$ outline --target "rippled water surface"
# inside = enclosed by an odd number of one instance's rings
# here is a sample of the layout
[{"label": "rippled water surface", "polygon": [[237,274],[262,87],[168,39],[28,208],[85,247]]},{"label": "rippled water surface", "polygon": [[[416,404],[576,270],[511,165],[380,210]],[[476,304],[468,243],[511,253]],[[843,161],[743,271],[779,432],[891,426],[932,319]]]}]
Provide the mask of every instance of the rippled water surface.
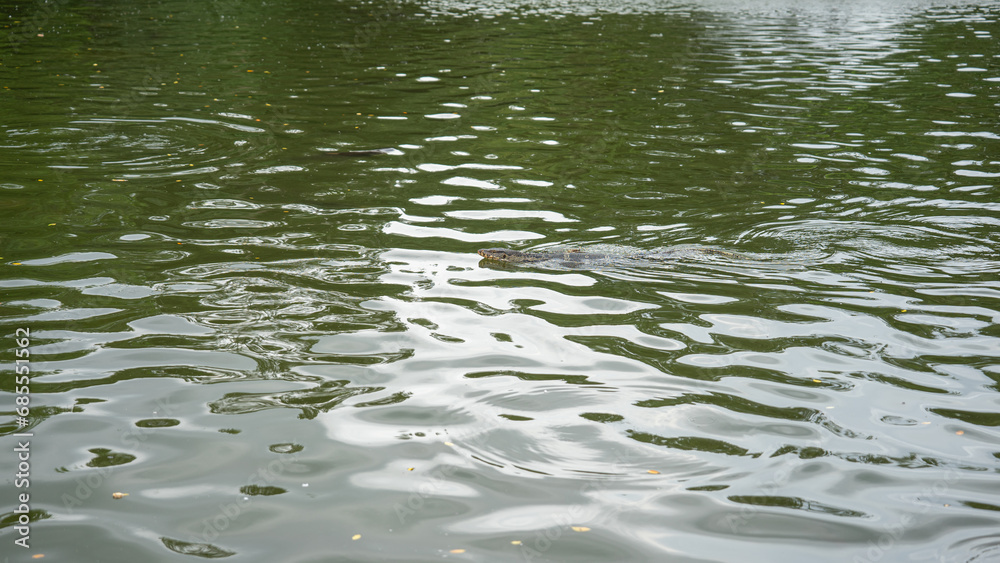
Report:
[{"label": "rippled water surface", "polygon": [[[421,2],[2,2],[7,41],[0,45],[0,301],[4,338],[1,407],[0,552],[5,561],[183,561],[195,558],[303,563],[362,561],[988,562],[1000,560],[1000,120],[1000,6],[995,2],[558,2],[519,4],[425,0]],[[475,251],[489,246],[561,253],[575,249],[607,256],[513,265],[482,260]],[[18,477],[18,448],[30,450],[30,476]]]}]

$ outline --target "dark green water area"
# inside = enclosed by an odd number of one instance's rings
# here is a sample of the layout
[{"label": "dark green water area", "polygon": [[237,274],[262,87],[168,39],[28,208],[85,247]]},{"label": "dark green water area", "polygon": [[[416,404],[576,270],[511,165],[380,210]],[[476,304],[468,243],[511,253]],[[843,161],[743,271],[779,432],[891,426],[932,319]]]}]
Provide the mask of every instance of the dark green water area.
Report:
[{"label": "dark green water area", "polygon": [[[1000,562],[1000,3],[955,0],[423,1],[0,1],[0,560],[122,563],[199,561],[311,563],[400,561],[772,563],[777,562]],[[476,250],[497,247],[536,252],[593,252],[609,258],[568,264],[506,264],[481,259]],[[652,252],[674,260],[634,260]]]}]

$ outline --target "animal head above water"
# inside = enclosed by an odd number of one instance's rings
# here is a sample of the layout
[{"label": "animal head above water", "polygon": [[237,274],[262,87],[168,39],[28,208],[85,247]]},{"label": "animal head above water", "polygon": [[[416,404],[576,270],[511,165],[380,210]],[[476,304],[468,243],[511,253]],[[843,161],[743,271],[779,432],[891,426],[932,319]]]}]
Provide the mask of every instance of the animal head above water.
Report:
[{"label": "animal head above water", "polygon": [[481,249],[477,252],[481,257],[492,260],[507,262],[533,262],[541,260],[546,257],[537,253],[528,253],[510,249],[500,248],[493,248],[491,249]]}]

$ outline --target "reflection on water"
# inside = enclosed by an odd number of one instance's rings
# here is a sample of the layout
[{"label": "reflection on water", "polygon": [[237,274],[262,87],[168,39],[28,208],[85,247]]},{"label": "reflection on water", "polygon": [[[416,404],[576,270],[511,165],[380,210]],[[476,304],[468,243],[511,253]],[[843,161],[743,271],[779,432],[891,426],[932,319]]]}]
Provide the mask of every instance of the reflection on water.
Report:
[{"label": "reflection on water", "polygon": [[[996,198],[997,8],[921,1],[825,4],[706,0],[687,3],[557,2],[520,6],[451,2],[270,6],[171,2],[163,6],[62,8],[48,15],[53,30],[89,25],[87,39],[24,27],[32,14],[19,14],[0,75],[6,77],[1,198],[4,326],[31,329],[31,460],[32,553],[107,561],[160,560],[169,552],[211,558],[266,553],[269,559],[304,562],[413,560],[550,561],[754,561],[987,561],[997,557],[1000,294]],[[552,253],[575,249],[605,257],[516,265],[481,260],[475,250],[499,246]],[[15,513],[7,511],[2,536],[13,542]],[[10,408],[4,438],[20,430]]]}]

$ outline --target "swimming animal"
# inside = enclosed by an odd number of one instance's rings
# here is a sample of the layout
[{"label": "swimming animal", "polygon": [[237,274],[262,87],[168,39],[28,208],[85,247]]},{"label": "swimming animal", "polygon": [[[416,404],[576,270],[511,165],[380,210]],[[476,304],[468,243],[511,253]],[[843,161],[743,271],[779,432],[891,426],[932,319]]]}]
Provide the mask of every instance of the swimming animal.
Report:
[{"label": "swimming animal", "polygon": [[365,150],[337,151],[322,151],[327,155],[335,156],[354,157],[376,156],[388,154],[391,154],[397,150],[393,148],[383,148],[385,149]]},{"label": "swimming animal", "polygon": [[711,248],[688,248],[671,250],[663,253],[649,253],[635,252],[607,253],[585,252],[577,249],[549,252],[527,252],[504,248],[479,249],[478,254],[486,260],[511,264],[540,264],[551,263],[563,266],[582,267],[602,265],[613,265],[619,263],[633,263],[643,261],[664,261],[702,255],[713,255],[733,259],[745,260],[749,258],[737,253]]}]

